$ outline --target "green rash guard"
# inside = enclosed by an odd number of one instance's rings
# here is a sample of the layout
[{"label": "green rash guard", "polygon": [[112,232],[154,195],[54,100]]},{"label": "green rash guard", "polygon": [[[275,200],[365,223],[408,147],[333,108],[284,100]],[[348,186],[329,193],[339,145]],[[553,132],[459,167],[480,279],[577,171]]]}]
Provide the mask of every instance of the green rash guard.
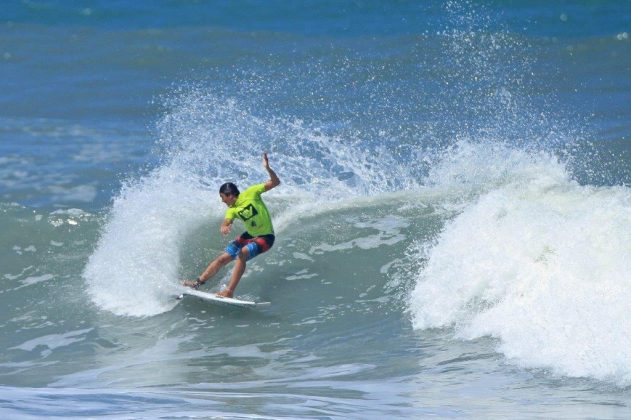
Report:
[{"label": "green rash guard", "polygon": [[237,218],[243,221],[247,231],[251,236],[255,237],[274,233],[272,222],[268,209],[262,200],[261,195],[265,190],[265,185],[262,183],[251,186],[244,191],[240,193],[234,204],[226,210],[225,217],[228,221]]}]

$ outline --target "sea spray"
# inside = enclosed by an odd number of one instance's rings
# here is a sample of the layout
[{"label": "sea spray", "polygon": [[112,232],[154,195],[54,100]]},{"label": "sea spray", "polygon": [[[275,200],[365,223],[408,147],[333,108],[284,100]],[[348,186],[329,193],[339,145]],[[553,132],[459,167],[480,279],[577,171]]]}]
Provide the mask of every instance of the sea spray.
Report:
[{"label": "sea spray", "polygon": [[86,280],[89,294],[97,306],[121,315],[152,315],[170,309],[174,303],[168,296],[175,294],[173,288],[179,270],[179,249],[189,233],[203,222],[203,218],[212,211],[212,204],[207,192],[196,185],[185,181],[179,173],[174,173],[162,167],[140,182],[126,186],[114,201],[96,249],[90,257],[83,274]]},{"label": "sea spray", "polygon": [[308,123],[300,119],[281,115],[267,116],[237,100],[216,95],[210,89],[197,86],[187,86],[179,89],[163,100],[169,109],[158,124],[159,137],[157,153],[165,164],[198,174],[208,185],[219,185],[227,179],[246,184],[258,182],[266,175],[261,166],[260,161],[262,152],[269,152],[275,168],[283,174],[284,188],[280,189],[280,194],[305,190],[318,193],[324,188],[341,193],[356,195],[368,195],[378,192],[396,190],[412,186],[414,181],[409,174],[417,165],[413,160],[402,161],[391,147],[384,147],[380,139],[363,138],[358,135],[340,136],[316,121]]},{"label": "sea spray", "polygon": [[[317,210],[336,209],[329,202],[339,202],[354,197],[369,196],[382,191],[397,190],[415,183],[406,173],[410,166],[397,165],[387,150],[357,148],[354,141],[328,135],[299,121],[279,118],[271,120],[261,118],[240,107],[236,100],[222,100],[204,90],[190,89],[173,95],[166,103],[170,108],[158,125],[159,139],[156,150],[160,155],[160,165],[143,178],[129,181],[114,200],[100,239],[84,270],[90,296],[97,306],[120,315],[153,315],[171,309],[174,304],[171,298],[184,270],[180,266],[180,255],[191,236],[209,219],[221,220],[224,209],[218,197],[218,188],[223,182],[232,181],[242,186],[264,181],[267,177],[261,165],[261,153],[269,150],[271,164],[282,179],[283,186],[266,197],[280,229],[305,214],[312,216]],[[215,243],[216,248],[222,248],[221,243]]]}]

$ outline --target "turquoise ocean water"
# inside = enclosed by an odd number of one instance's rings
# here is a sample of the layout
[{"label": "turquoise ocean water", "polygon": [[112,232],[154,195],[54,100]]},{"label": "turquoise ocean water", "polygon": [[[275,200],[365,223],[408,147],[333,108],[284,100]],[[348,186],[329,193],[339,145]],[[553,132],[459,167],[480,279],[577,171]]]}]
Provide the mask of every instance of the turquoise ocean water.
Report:
[{"label": "turquoise ocean water", "polygon": [[[630,418],[631,410],[631,3],[619,1],[304,1],[79,1],[7,1],[0,11],[0,417],[15,419],[87,417],[132,418]],[[272,304],[257,310],[230,309],[194,300],[175,301],[179,279],[195,277],[226,244],[218,229],[225,208],[217,194],[219,184],[230,180],[243,187],[267,179],[259,158],[265,150],[284,184],[264,196],[274,218],[277,240],[272,251],[250,262],[237,294]],[[228,280],[225,270],[207,288],[214,291]]]}]

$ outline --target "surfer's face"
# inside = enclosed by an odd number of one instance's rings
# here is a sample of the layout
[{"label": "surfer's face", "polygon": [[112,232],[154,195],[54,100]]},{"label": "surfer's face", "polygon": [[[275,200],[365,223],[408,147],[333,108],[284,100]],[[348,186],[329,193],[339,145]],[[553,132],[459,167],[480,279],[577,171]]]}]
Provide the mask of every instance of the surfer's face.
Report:
[{"label": "surfer's face", "polygon": [[236,196],[232,194],[228,194],[220,193],[221,200],[228,206],[231,206],[235,202],[237,198]]}]

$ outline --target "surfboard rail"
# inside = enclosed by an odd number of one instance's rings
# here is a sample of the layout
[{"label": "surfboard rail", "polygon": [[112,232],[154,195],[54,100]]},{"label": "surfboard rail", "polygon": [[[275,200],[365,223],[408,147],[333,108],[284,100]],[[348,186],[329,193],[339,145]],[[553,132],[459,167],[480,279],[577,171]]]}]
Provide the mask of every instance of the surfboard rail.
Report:
[{"label": "surfboard rail", "polygon": [[213,303],[217,303],[226,305],[244,307],[254,307],[259,306],[270,305],[270,302],[258,302],[247,300],[243,300],[236,298],[221,297],[216,295],[215,293],[210,293],[197,290],[189,288],[185,289],[178,297],[178,299],[182,299],[186,296],[194,296],[206,301]]}]

